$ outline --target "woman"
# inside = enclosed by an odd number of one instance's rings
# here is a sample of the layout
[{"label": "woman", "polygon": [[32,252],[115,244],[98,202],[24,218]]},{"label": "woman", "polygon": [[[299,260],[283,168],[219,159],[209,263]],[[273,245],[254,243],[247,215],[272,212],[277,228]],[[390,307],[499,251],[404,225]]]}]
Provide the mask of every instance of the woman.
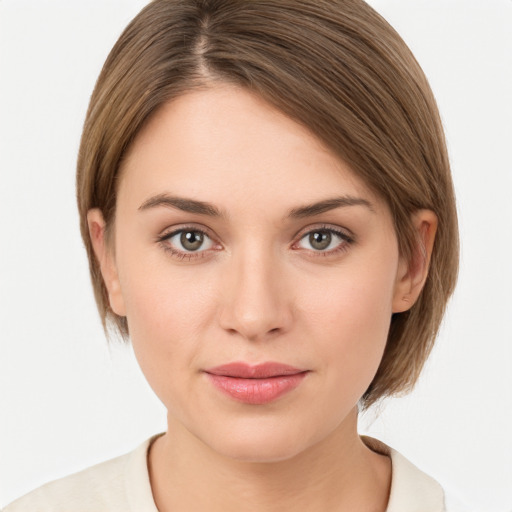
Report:
[{"label": "woman", "polygon": [[443,489],[389,447],[357,434],[357,411],[413,386],[430,351],[456,277],[458,249],[455,204],[442,128],[429,84],[406,46],[389,25],[362,1],[155,1],[148,5],[126,29],[109,56],[94,91],[83,132],[77,175],[78,202],[96,299],[106,330],[114,329],[131,342],[147,380],[168,410],[168,432],[150,439],[132,453],[38,489],[8,507],[6,511],[31,510],[288,510],[300,506],[306,510],[445,511]]}]

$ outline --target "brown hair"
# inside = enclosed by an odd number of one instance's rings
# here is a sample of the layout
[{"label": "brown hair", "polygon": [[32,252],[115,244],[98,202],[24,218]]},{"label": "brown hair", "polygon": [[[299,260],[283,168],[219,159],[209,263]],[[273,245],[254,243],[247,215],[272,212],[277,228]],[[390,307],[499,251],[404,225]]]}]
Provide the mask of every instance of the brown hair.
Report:
[{"label": "brown hair", "polygon": [[401,254],[410,259],[416,246],[416,237],[410,218],[417,209],[427,208],[435,211],[439,222],[428,276],[420,297],[410,310],[393,316],[385,352],[376,376],[362,399],[363,406],[369,406],[381,397],[409,390],[413,386],[432,347],[449,297],[455,285],[458,265],[458,233],[454,195],[443,131],[435,100],[424,74],[405,43],[389,24],[362,0],[153,0],[127,27],[108,56],[93,93],[85,122],[78,159],[77,190],[82,236],[87,249],[96,299],[105,330],[112,327],[124,337],[128,335],[126,319],[113,314],[89,236],[86,215],[90,208],[100,208],[108,226],[112,226],[116,208],[116,182],[123,156],[142,127],[161,105],[195,87],[206,86],[213,81],[230,82],[249,89],[298,122],[306,126],[348,164],[356,174],[388,204],[394,220]]}]

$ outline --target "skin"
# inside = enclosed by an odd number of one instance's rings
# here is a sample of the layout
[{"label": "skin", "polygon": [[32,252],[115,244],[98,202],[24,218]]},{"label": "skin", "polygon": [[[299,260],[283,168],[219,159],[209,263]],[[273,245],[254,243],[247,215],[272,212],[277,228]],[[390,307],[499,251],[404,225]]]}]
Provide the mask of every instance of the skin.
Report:
[{"label": "skin", "polygon": [[[117,314],[126,316],[136,357],[150,385],[168,410],[168,432],[154,443],[149,454],[150,479],[156,504],[161,512],[195,510],[224,511],[352,510],[385,511],[391,480],[391,460],[366,448],[357,433],[357,403],[377,371],[384,349],[392,313],[406,310],[414,303],[424,283],[436,228],[435,214],[423,209],[413,219],[427,257],[410,263],[401,259],[389,208],[310,132],[246,90],[219,84],[183,95],[162,107],[134,140],[121,171],[113,239],[107,244],[101,211],[91,210],[88,217],[91,236],[109,294],[111,307]],[[208,380],[203,370],[235,360],[255,364],[273,360],[309,371],[298,388],[268,404],[252,405],[239,402],[219,392]],[[165,194],[211,203],[222,215],[216,216],[188,212],[157,202]],[[312,216],[290,217],[289,211],[334,197],[356,198],[361,204],[344,205]],[[207,235],[197,251],[186,251],[177,229],[203,230]],[[317,232],[332,239],[326,250],[320,247],[309,235]]]}]

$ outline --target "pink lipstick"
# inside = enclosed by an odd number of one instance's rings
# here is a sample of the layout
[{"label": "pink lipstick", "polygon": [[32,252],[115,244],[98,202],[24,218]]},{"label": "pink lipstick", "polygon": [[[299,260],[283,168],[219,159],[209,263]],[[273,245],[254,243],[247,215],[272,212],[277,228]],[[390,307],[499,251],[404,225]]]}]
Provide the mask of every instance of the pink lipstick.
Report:
[{"label": "pink lipstick", "polygon": [[295,389],[302,381],[308,372],[291,366],[273,362],[262,363],[254,366],[243,362],[235,362],[208,369],[205,372],[209,379],[216,388],[236,400],[249,404],[259,405],[268,403]]}]

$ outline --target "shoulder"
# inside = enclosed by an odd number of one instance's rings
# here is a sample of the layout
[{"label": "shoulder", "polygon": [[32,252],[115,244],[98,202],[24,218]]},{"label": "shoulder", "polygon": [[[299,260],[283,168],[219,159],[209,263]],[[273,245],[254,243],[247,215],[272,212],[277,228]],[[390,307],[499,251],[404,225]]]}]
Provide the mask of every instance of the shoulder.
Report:
[{"label": "shoulder", "polygon": [[[150,438],[133,451],[129,453],[96,465],[74,474],[48,483],[13,502],[5,508],[2,512],[31,512],[36,510],[40,512],[84,512],[108,510],[110,512],[136,510],[153,512],[154,503],[152,499],[146,460],[147,452],[151,442],[155,438]],[[136,508],[141,506],[145,508]]]},{"label": "shoulder", "polygon": [[37,510],[43,512],[58,512],[71,511],[76,512],[96,510],[127,510],[125,488],[124,484],[126,469],[131,454],[126,454],[71,475],[48,483],[13,502],[5,508],[4,512],[25,512]]},{"label": "shoulder", "polygon": [[392,479],[389,502],[386,512],[476,512],[465,504],[452,493],[447,493],[437,481],[417,467],[397,451],[374,439],[365,437],[364,442],[371,448],[380,453],[388,454],[392,461]]},{"label": "shoulder", "polygon": [[397,451],[377,440],[366,436],[362,436],[363,442],[372,450],[390,457],[392,464],[391,486],[387,512],[451,512],[445,508],[445,493],[438,482],[418,468]]},{"label": "shoulder", "polygon": [[[421,512],[427,511],[432,512],[477,512],[471,508],[453,493],[449,492],[444,488],[434,479],[422,471],[414,465],[402,455],[395,450],[390,448],[393,468],[392,473],[392,478],[396,481],[392,486],[392,490],[390,498],[390,506],[393,499],[400,504],[396,510],[412,512],[416,511]],[[395,509],[390,507],[387,512],[395,512]],[[428,508],[423,508],[423,506],[428,506]]]},{"label": "shoulder", "polygon": [[445,512],[445,497],[443,489],[438,482],[418,468],[396,450],[390,449],[392,462],[392,482],[389,506],[389,512],[409,511],[409,512],[426,510],[433,512]]},{"label": "shoulder", "polygon": [[126,505],[123,485],[125,468],[129,455],[125,455],[97,465],[80,472],[55,481],[50,482],[22,497],[6,507],[5,512],[23,512],[33,510],[44,512],[56,512],[73,510],[77,512],[98,509],[106,509],[118,504]]}]

